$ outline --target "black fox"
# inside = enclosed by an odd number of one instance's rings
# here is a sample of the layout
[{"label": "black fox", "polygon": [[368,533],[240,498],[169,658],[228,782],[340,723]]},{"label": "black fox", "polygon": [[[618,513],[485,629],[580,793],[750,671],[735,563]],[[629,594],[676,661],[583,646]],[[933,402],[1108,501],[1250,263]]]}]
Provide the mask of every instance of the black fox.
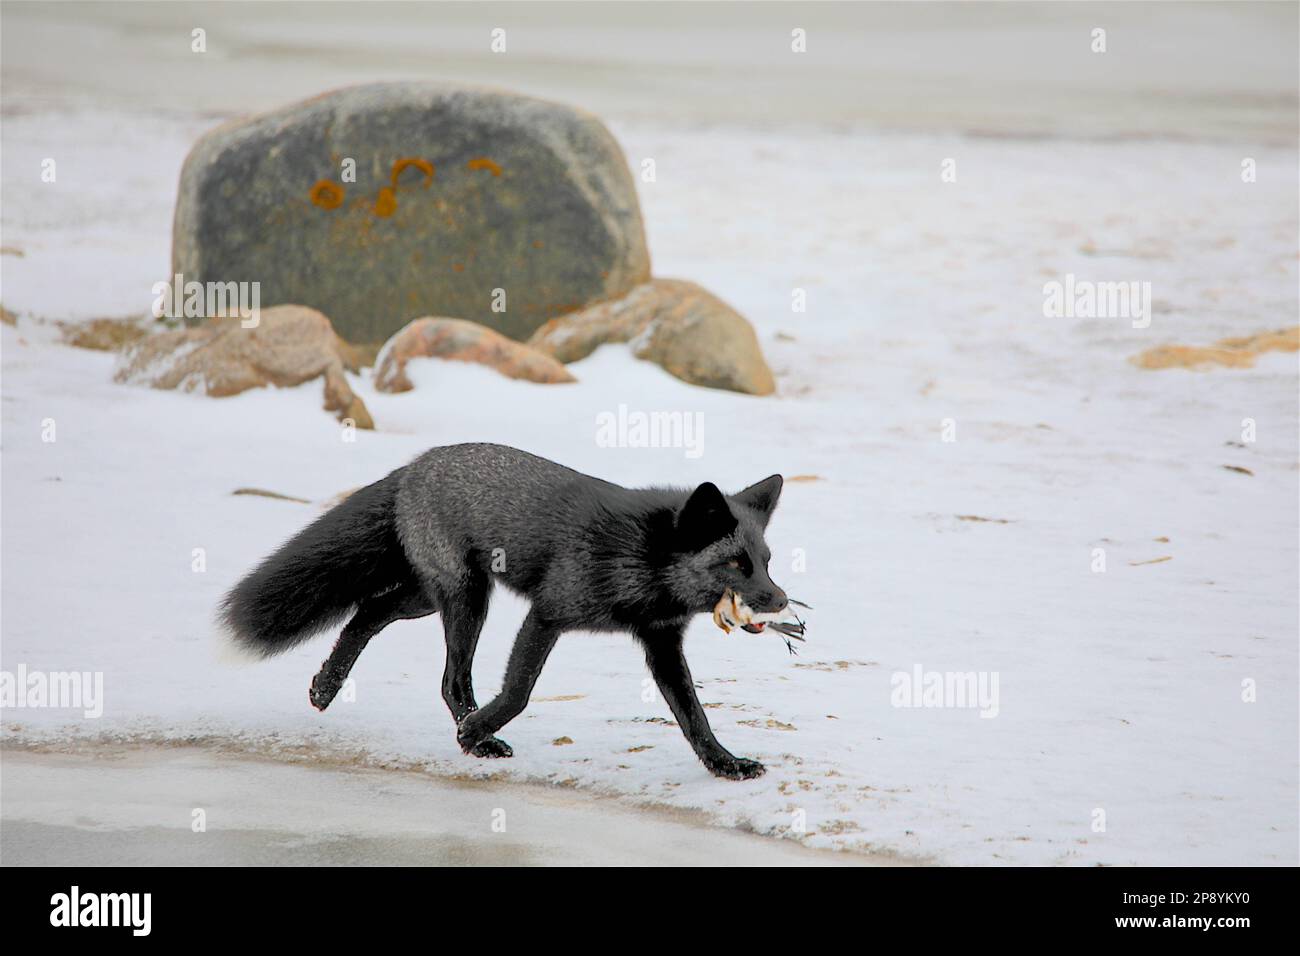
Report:
[{"label": "black fox", "polygon": [[[705,766],[716,775],[740,780],[764,773],[762,763],[730,754],[712,734],[682,651],[683,628],[694,614],[711,611],[728,588],[740,595],[755,613],[783,610],[787,596],[768,576],[765,530],[782,490],[782,477],[775,474],[729,497],[710,482],[691,489],[628,489],[510,447],[490,444],[465,444],[432,449],[374,484],[360,489],[286,543],[233,588],[222,604],[221,618],[239,644],[263,656],[279,653],[352,616],[310,687],[310,702],[324,711],[368,642],[391,622],[441,612],[447,647],[442,694],[457,724],[457,739],[464,752],[482,757],[510,757],[513,750],[494,734],[525,708],[536,680],[560,633],[575,629],[628,631],[641,643],[654,678],[688,740]],[[473,658],[495,581],[529,598],[531,607],[512,648],[500,694],[479,709],[470,679]]]}]

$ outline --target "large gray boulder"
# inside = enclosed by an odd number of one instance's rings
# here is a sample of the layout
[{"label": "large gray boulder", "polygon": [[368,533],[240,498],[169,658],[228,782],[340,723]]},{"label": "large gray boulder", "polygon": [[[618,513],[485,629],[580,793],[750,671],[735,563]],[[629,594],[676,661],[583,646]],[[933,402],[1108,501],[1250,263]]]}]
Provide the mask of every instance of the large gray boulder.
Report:
[{"label": "large gray boulder", "polygon": [[[619,297],[649,278],[649,258],[633,180],[619,146],[598,118],[574,108],[499,91],[428,83],[391,83],[343,89],[268,114],[223,125],[202,137],[184,163],[174,226],[172,268],[187,281],[259,282],[262,307],[293,302],[326,311],[340,335],[353,342],[383,342],[415,317],[437,315],[474,320],[522,341],[546,321],[594,302]],[[356,182],[345,182],[343,168],[354,159]]]}]

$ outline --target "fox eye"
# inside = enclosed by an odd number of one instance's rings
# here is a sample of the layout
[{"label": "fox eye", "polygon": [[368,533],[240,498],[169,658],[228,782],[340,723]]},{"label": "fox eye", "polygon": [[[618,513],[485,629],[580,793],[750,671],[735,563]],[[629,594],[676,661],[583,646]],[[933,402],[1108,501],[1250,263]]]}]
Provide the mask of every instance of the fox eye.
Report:
[{"label": "fox eye", "polygon": [[740,555],[726,562],[728,567],[738,571],[743,575],[747,577],[752,573],[752,565],[746,555]]}]

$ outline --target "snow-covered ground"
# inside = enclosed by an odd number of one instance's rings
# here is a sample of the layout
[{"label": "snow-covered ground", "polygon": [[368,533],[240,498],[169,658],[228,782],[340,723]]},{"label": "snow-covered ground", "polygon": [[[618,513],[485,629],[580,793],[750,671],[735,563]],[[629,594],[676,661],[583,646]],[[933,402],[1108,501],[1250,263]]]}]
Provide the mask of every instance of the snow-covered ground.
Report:
[{"label": "snow-covered ground", "polygon": [[[379,427],[349,443],[321,407],[320,384],[218,400],[112,384],[113,356],[64,346],[50,320],[144,313],[168,267],[171,211],[181,160],[212,115],[96,102],[91,92],[49,96],[5,79],[3,242],[3,302],[21,321],[3,328],[3,670],[103,672],[103,716],[54,709],[4,710],[5,735],[26,742],[65,737],[204,741],[297,759],[321,754],[370,766],[537,781],[707,812],[713,820],[818,846],[879,851],[945,863],[1204,864],[1297,863],[1298,356],[1270,352],[1249,370],[1139,371],[1126,358],[1157,343],[1203,344],[1297,322],[1297,150],[1260,137],[1173,140],[989,137],[806,124],[758,126],[611,115],[633,168],[654,157],[657,181],[638,183],[657,275],[696,279],[750,317],[779,379],[778,397],[754,398],[690,387],[612,346],[573,366],[577,386],[531,386],[461,363],[412,365],[414,392],[388,396],[353,378]],[[763,759],[769,774],[747,783],[714,780],[698,765],[627,638],[574,634],[561,639],[524,714],[503,731],[517,757],[488,763],[460,755],[438,691],[443,649],[437,618],[392,625],[359,659],[356,697],[318,715],[305,696],[328,640],[253,667],[222,661],[212,612],[223,590],[320,507],[230,493],[248,485],[320,501],[383,475],[429,446],[470,440],[507,442],[623,484],[715,482],[734,489],[775,471],[821,479],[788,483],[769,534],[773,579],[816,608],[798,658],[772,636],[723,635],[704,617],[692,627],[686,648],[718,738],[735,753]],[[1153,320],[1045,318],[1043,284],[1066,277],[1151,282]],[[599,447],[597,416],[619,409],[702,413],[704,451]],[[896,707],[895,676],[919,669],[996,678],[996,716],[970,707]],[[495,692],[523,602],[498,594],[474,671],[481,701]],[[45,157],[58,158],[57,184],[39,181]],[[792,290],[806,290],[807,312],[792,312]],[[956,183],[939,179],[946,158],[956,159]],[[1256,161],[1257,181],[1242,183],[1244,157]]]}]

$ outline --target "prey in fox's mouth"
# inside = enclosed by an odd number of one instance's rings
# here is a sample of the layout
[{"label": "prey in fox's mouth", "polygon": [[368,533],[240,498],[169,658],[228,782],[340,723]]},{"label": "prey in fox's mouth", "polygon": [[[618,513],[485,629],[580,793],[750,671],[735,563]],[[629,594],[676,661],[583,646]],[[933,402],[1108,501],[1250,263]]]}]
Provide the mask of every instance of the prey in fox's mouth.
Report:
[{"label": "prey in fox's mouth", "polygon": [[810,610],[808,605],[790,598],[782,610],[775,612],[755,612],[734,589],[727,588],[713,610],[713,618],[716,625],[727,634],[737,626],[752,634],[759,634],[769,627],[787,639],[787,645],[793,654],[793,647],[789,643],[788,638],[805,641],[806,624],[791,608],[792,604]]}]

